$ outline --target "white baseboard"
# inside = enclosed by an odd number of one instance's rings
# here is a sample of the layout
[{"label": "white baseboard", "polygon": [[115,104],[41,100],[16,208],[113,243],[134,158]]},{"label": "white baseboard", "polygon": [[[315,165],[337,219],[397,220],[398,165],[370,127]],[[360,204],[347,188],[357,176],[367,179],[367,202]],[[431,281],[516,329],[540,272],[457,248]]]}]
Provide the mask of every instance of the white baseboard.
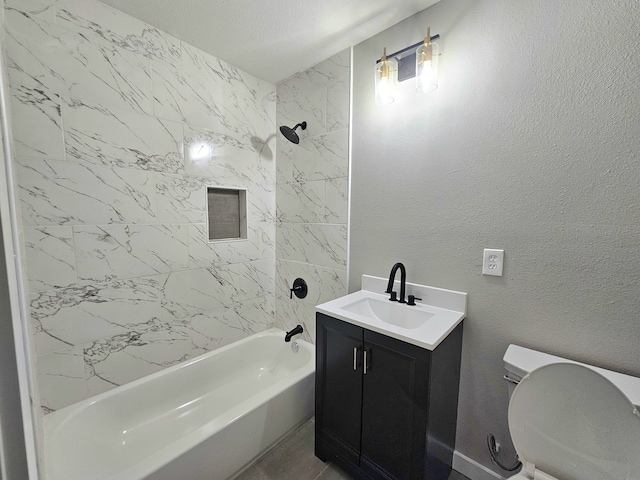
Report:
[{"label": "white baseboard", "polygon": [[472,459],[455,450],[453,458],[453,469],[469,478],[471,480],[506,480],[505,478],[496,473]]}]

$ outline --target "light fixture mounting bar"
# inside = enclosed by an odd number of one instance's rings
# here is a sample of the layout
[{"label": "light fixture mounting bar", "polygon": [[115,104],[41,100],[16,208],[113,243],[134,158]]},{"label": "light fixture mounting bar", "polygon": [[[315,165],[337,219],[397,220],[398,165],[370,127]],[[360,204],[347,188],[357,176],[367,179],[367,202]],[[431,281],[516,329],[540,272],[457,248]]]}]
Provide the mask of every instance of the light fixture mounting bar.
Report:
[{"label": "light fixture mounting bar", "polygon": [[[425,42],[422,39],[421,41],[400,50],[393,53],[387,55],[387,58],[391,58],[396,57],[413,49],[414,50]],[[430,37],[430,41],[432,41],[436,40],[440,38],[440,34],[437,34]],[[381,59],[377,59],[375,64],[380,63]]]}]

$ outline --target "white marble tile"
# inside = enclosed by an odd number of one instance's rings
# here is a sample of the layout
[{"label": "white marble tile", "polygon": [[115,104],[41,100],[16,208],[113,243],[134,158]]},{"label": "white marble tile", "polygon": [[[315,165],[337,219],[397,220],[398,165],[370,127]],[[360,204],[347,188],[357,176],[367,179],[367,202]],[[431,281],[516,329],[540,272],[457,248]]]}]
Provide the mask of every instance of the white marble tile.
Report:
[{"label": "white marble tile", "polygon": [[[9,8],[7,27],[8,59],[16,120],[16,144],[20,153],[19,182],[24,222],[28,226],[27,239],[35,282],[31,304],[38,353],[73,366],[73,378],[54,379],[63,368],[44,371],[45,409],[49,411],[184,360],[203,348],[193,348],[194,338],[204,339],[204,345],[213,348],[216,342],[191,328],[214,310],[226,310],[218,327],[219,345],[269,327],[274,321],[275,189],[275,87],[186,45],[187,63],[183,70],[178,40],[94,0],[59,0],[54,24],[54,9],[45,0],[23,0],[18,7],[31,13],[26,17]],[[249,238],[244,242],[211,245],[195,240],[205,227],[205,187],[210,183],[233,185],[249,189]],[[170,119],[199,127],[188,131],[196,141],[201,127],[213,130],[217,166],[192,164],[185,173],[182,152],[182,125]],[[152,62],[157,71],[164,70],[171,82],[154,77],[157,95],[154,113],[150,67]],[[84,345],[85,371],[79,369],[78,345]],[[160,101],[164,97],[178,99],[166,109]],[[87,286],[74,286],[76,272]],[[62,125],[68,142],[62,144]],[[184,79],[184,86],[171,84]],[[62,356],[72,350],[72,359]],[[190,264],[201,268],[185,270]]]},{"label": "white marble tile", "polygon": [[70,97],[91,103],[101,103],[116,108],[152,113],[152,94],[150,68],[150,61],[147,57],[131,53],[118,47],[98,42],[94,43],[81,34],[55,24],[22,14],[13,10],[7,10],[5,18],[7,52],[10,83],[15,86],[17,80],[12,72],[16,71],[31,77],[31,81],[46,85],[48,89],[64,98]]},{"label": "white marble tile", "polygon": [[[293,145],[278,136],[277,143],[278,220],[276,242],[276,324],[287,331],[299,324],[303,325],[305,338],[315,342],[315,304],[346,294],[346,245],[348,149],[350,51],[345,51],[289,79],[278,87],[277,124],[285,124],[313,118],[308,131],[303,133],[300,145]],[[288,298],[290,285],[297,277],[304,278],[308,285],[309,293],[305,299]],[[343,224],[339,225],[322,225],[317,223]]]},{"label": "white marble tile", "polygon": [[325,182],[325,212],[324,223],[333,223],[346,224],[347,222],[348,210],[348,182],[347,178],[333,178]]},{"label": "white marble tile", "polygon": [[56,336],[57,332],[48,331],[42,324],[41,320],[32,316],[31,321],[33,336],[34,349],[38,356],[70,348],[74,346],[71,341]]},{"label": "white marble tile", "polygon": [[190,268],[205,268],[221,264],[246,262],[275,257],[275,227],[274,223],[258,222],[247,224],[247,240],[209,242],[206,224],[189,224],[189,252]]},{"label": "white marble tile", "polygon": [[259,222],[264,222],[271,223],[275,222],[276,216],[276,193],[274,184],[253,184],[247,191],[247,217],[248,223]]},{"label": "white marble tile", "polygon": [[[276,326],[286,331],[290,330],[298,324],[302,324],[304,331],[303,338],[315,343],[315,305],[346,294],[346,270],[332,269],[309,264],[278,259],[277,264],[276,293],[275,297],[276,305]],[[300,299],[294,296],[292,300],[289,295],[289,287],[297,277],[303,278],[307,283],[309,292],[306,298]]]},{"label": "white marble tile", "polygon": [[206,130],[185,126],[185,151],[186,173],[195,176],[212,178],[212,184],[239,187],[246,186],[261,179],[258,168],[260,161],[259,151],[248,141],[244,141],[229,135],[221,134]]},{"label": "white marble tile", "polygon": [[31,77],[15,70],[12,76],[11,87],[12,127],[14,151],[17,156],[37,157],[63,160],[65,156],[63,138],[60,100],[59,96],[43,85],[32,81]]},{"label": "white marble tile", "polygon": [[163,323],[153,318],[144,324],[139,324],[136,329],[123,334],[101,339],[84,346],[84,356],[89,394],[94,395],[112,387],[118,386],[158,371],[186,360],[191,356],[192,345],[189,330],[181,326]]},{"label": "white marble tile", "polygon": [[329,132],[348,128],[349,124],[350,104],[349,79],[344,77],[344,79],[336,80],[329,85],[327,89],[326,131]]},{"label": "white marble tile", "polygon": [[73,290],[74,294],[67,291],[47,292],[31,295],[31,311],[36,326],[35,330],[40,338],[36,344],[36,348],[43,348],[36,353],[40,355],[50,353],[47,348],[57,350],[63,345],[71,346],[80,345],[92,339],[127,332],[126,328],[113,322],[101,315],[87,314],[86,307],[95,309],[96,305],[88,305],[101,301],[92,299],[92,290],[90,286],[86,291]]},{"label": "white marble tile", "polygon": [[181,56],[181,49],[179,40],[137,19],[96,0],[57,0],[56,9],[56,20],[59,24],[77,32],[90,39],[94,42],[98,39],[119,48],[150,57],[166,61],[178,67],[180,66]]},{"label": "white marble tile", "polygon": [[162,224],[164,225],[124,225],[78,226],[73,227],[75,240],[78,283],[83,284],[146,276],[188,269],[188,230],[186,225]]},{"label": "white marble tile", "polygon": [[274,109],[273,86],[257,80],[216,58],[183,44],[183,70],[179,71],[163,62],[152,61],[154,102],[155,113],[160,117],[184,122],[195,127],[241,138],[254,138],[266,140],[275,131],[271,113]]},{"label": "white marble tile", "polygon": [[[162,62],[152,61],[154,108],[156,115],[160,117],[183,122],[193,126],[224,134],[230,133],[226,127],[222,106],[225,100],[220,80],[210,74],[201,74],[193,67],[189,68],[185,66],[180,71]],[[183,55],[183,62],[192,63],[188,56]]]},{"label": "white marble tile", "polygon": [[167,276],[161,286],[162,304],[163,308],[178,320],[184,320],[202,314],[207,314],[212,310],[265,295],[272,295],[273,291],[274,265],[273,259],[251,262],[222,265],[179,272],[173,272]]},{"label": "white marble tile", "polygon": [[295,150],[292,167],[294,180],[299,182],[344,177],[348,176],[348,128],[309,139],[301,142],[300,148]]},{"label": "white marble tile", "polygon": [[[18,179],[32,285],[31,309],[37,353],[53,359],[51,371],[44,370],[45,410],[49,411],[182,361],[190,356],[268,328],[274,323],[276,130],[276,87],[176,40],[171,36],[94,0],[57,0],[57,11],[53,0],[7,0],[6,51],[13,101],[16,148],[19,154]],[[206,225],[206,185],[236,186],[248,189],[248,240],[210,244],[203,241]],[[192,155],[185,170],[183,128],[191,142],[209,141],[215,148],[205,165]]]},{"label": "white marble tile", "polygon": [[176,320],[187,320],[195,316],[205,314],[211,311],[250,297],[247,284],[242,274],[249,270],[241,264],[230,264],[228,265],[196,269],[179,272],[172,272],[164,277],[160,287],[162,308]]},{"label": "white marble tile", "polygon": [[[320,303],[323,286],[322,269],[318,266],[300,262],[285,260],[278,258],[276,262],[275,296],[276,300],[276,313],[278,314],[282,308],[288,308],[291,304],[298,303],[306,303],[314,306]],[[290,290],[296,278],[302,278],[307,284],[308,291],[307,296],[303,299],[299,299],[294,295],[292,299]]]},{"label": "white marble tile", "polygon": [[164,62],[151,59],[153,99],[153,107],[155,115],[160,118],[187,123],[220,132],[220,123],[214,111],[209,112],[205,105],[197,118],[193,114],[193,108],[189,108],[189,105],[200,101],[199,92],[190,86],[188,78],[183,74],[182,69],[178,69]]},{"label": "white marble tile", "polygon": [[110,109],[102,106],[88,105],[77,102],[70,105],[63,103],[63,114],[67,160],[93,164],[135,168],[168,173],[184,173],[183,144],[183,132],[181,124],[137,113]]},{"label": "white marble tile", "polygon": [[346,269],[333,269],[321,267],[322,286],[319,298],[318,303],[323,303],[343,296],[348,293],[347,274]]},{"label": "white marble tile", "polygon": [[88,395],[84,375],[84,369],[83,352],[81,346],[68,349],[37,357],[38,386],[41,404],[47,411],[57,410],[82,400]]},{"label": "white marble tile", "polygon": [[199,314],[233,303],[238,291],[235,284],[239,279],[237,273],[212,267],[170,273],[161,287],[163,308],[175,318],[179,320],[187,319]]},{"label": "white marble tile", "polygon": [[239,286],[242,291],[242,299],[249,299],[261,296],[269,296],[274,294],[275,258],[270,258],[246,263],[233,264],[234,267],[239,267],[241,277]]},{"label": "white marble tile", "polygon": [[146,322],[153,318],[171,319],[161,307],[160,290],[161,286],[156,278],[138,278],[113,282],[103,285],[88,285],[80,287],[61,288],[32,295],[30,303],[32,317],[36,334],[36,349],[39,356],[67,346],[75,346],[103,338],[126,333],[138,324]]},{"label": "white marble tile", "polygon": [[74,252],[73,232],[71,227],[25,227],[24,231],[28,278],[30,293],[47,290],[59,287],[67,287],[76,284],[76,270]]},{"label": "white marble tile", "polygon": [[195,348],[201,353],[213,350],[256,333],[266,330],[273,325],[273,302],[266,297],[262,297],[214,310],[205,314],[194,316],[191,321],[192,340]]},{"label": "white marble tile", "polygon": [[147,172],[116,168],[79,164],[72,162],[18,158],[18,180],[23,221],[25,225],[107,224],[112,223],[150,223],[155,221],[156,201],[156,188],[154,177]]},{"label": "white marble tile", "polygon": [[277,221],[288,223],[316,223],[325,221],[325,181],[313,181],[311,182],[295,182],[287,184],[282,184],[277,186]]},{"label": "white marble tile", "polygon": [[206,314],[201,314],[194,316],[191,320],[191,336],[194,347],[194,354],[200,355],[224,346],[247,337],[248,335],[240,328],[239,315],[233,307],[223,307]]},{"label": "white marble tile", "polygon": [[4,0],[4,7],[7,9],[14,9],[27,14],[32,17],[36,17],[48,21],[53,22],[55,17],[55,4],[56,0]]},{"label": "white marble tile", "polygon": [[[174,321],[188,319],[195,315],[203,312],[211,303],[205,304],[204,308],[200,308],[199,305],[194,305],[191,296],[191,285],[192,269],[151,277],[158,282],[159,294],[162,311]],[[220,306],[219,301],[214,308]]]},{"label": "white marble tile", "polygon": [[277,86],[277,94],[276,115],[278,127],[285,125],[293,128],[296,124],[306,121],[308,126],[304,131],[300,127],[296,131],[302,141],[326,132],[326,106],[327,90],[325,86],[318,85],[312,82],[305,76],[296,76]]},{"label": "white marble tile", "polygon": [[[192,287],[194,293],[202,298],[212,296],[219,305],[227,305],[255,297],[259,295],[258,288],[257,279],[250,279],[250,264],[241,263],[216,266],[206,269],[208,276],[198,276],[202,283],[193,282]],[[206,285],[209,288],[201,288]]]},{"label": "white marble tile", "polygon": [[332,268],[346,268],[346,225],[320,224],[278,224],[276,230],[276,254],[278,258],[302,262]]},{"label": "white marble tile", "polygon": [[[275,104],[275,86],[240,70],[224,61],[223,61],[183,42],[183,71],[190,84],[200,93],[200,104],[192,103],[189,107],[195,107],[196,118],[204,102],[210,109],[215,104],[222,129],[216,131],[242,138],[258,137],[265,138],[274,132],[273,116]],[[199,122],[192,125],[199,126]]]},{"label": "white marble tile", "polygon": [[299,324],[303,327],[302,339],[315,343],[316,334],[315,310],[315,306],[304,302],[295,302],[286,304],[280,303],[276,300],[278,305],[276,315],[275,326],[285,331],[289,331]]},{"label": "white marble tile", "polygon": [[350,49],[346,49],[327,59],[304,72],[310,80],[316,84],[327,86],[332,86],[335,81],[349,79],[350,73]]},{"label": "white marble tile", "polygon": [[279,185],[293,182],[293,161],[295,154],[295,149],[300,145],[295,145],[288,141],[287,141],[280,133],[276,143],[277,147],[276,178],[276,183]]},{"label": "white marble tile", "polygon": [[206,187],[212,184],[211,179],[180,175],[156,174],[157,188],[158,221],[165,223],[206,223],[207,219],[206,208]]},{"label": "white marble tile", "polygon": [[276,160],[277,142],[275,133],[264,139],[254,136],[250,140],[259,157],[258,166],[258,182],[261,183],[274,184],[276,181],[277,162]]}]

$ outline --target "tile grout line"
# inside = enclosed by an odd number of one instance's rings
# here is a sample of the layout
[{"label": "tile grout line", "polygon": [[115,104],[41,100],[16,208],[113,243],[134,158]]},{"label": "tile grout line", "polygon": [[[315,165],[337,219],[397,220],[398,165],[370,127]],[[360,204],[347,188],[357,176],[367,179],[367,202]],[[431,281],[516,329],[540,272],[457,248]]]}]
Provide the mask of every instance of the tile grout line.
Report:
[{"label": "tile grout line", "polygon": [[329,467],[330,465],[330,463],[326,463],[325,466],[325,468],[312,480],[318,480]]}]

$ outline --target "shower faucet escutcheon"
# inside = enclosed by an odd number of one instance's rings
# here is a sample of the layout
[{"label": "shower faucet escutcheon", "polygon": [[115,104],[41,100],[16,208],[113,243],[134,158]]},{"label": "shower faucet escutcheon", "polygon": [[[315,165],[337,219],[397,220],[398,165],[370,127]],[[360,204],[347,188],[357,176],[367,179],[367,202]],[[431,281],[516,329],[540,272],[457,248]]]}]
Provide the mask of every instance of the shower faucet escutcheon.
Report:
[{"label": "shower faucet escutcheon", "polygon": [[308,287],[304,279],[300,278],[296,278],[293,283],[293,287],[290,290],[290,299],[292,299],[294,294],[295,294],[297,298],[304,299],[307,295],[308,291]]},{"label": "shower faucet escutcheon", "polygon": [[[406,269],[402,263],[398,262],[392,268],[390,274],[387,288],[385,292],[390,294],[390,301],[397,301],[400,303],[406,303],[405,299],[406,283]],[[397,293],[393,291],[393,287],[395,280],[396,273],[399,268],[401,272],[401,282],[400,299],[397,298]]]}]

